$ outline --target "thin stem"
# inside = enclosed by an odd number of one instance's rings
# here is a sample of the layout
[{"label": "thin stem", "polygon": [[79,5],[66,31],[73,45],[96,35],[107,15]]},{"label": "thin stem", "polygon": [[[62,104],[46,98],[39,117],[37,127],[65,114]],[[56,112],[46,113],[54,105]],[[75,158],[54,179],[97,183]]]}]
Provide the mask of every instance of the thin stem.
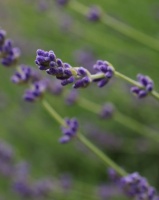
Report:
[{"label": "thin stem", "polygon": [[42,103],[44,107],[47,111],[60,125],[65,126],[66,126],[66,125],[62,117],[54,110],[52,106],[50,106],[50,104],[45,100],[43,100]]},{"label": "thin stem", "polygon": [[130,83],[131,84],[132,84],[140,88],[143,88],[143,86],[139,83],[136,81],[135,81],[132,79],[117,71],[114,71],[115,76],[120,78]]},{"label": "thin stem", "polygon": [[137,132],[142,135],[157,142],[159,142],[159,136],[157,132],[152,129],[150,129],[150,128],[135,120],[127,116],[125,116],[121,113],[118,111],[114,117],[114,120],[119,123],[122,124],[127,127],[130,128],[136,132]]},{"label": "thin stem", "polygon": [[77,136],[80,141],[84,144],[92,151],[100,158],[105,162],[103,163],[106,163],[122,176],[126,176],[128,174],[114,162],[105,154],[101,151],[95,146],[87,139],[81,134],[79,132]]},{"label": "thin stem", "polygon": [[[158,133],[154,130],[144,125],[136,120],[122,114],[121,112],[117,111],[116,112],[113,118],[115,121],[131,129],[141,135],[146,136],[146,137],[151,139],[157,142],[159,142],[159,137]],[[79,106],[87,110],[96,114],[100,114],[99,113],[101,109],[101,106],[87,99],[80,97],[80,98],[77,103],[78,103]]]},{"label": "thin stem", "polygon": [[[77,138],[86,146],[95,154],[107,165],[113,168],[116,172],[122,176],[124,176],[128,174],[121,168],[105,154],[101,151],[87,139],[79,132],[77,134]],[[42,104],[49,114],[61,125],[66,126],[65,122],[62,118],[50,105],[45,99],[44,101],[43,99]]]},{"label": "thin stem", "polygon": [[[145,45],[154,50],[155,50],[159,51],[159,42],[158,40],[153,38],[154,37],[149,36],[146,34],[137,30],[134,28],[114,18],[107,14],[102,13],[102,15],[100,21],[104,24],[121,33],[126,36],[135,40]],[[87,13],[89,8],[75,0],[72,0],[68,6],[77,12],[81,14],[86,16]]]},{"label": "thin stem", "polygon": [[92,112],[96,114],[98,114],[100,112],[101,108],[101,106],[97,104],[82,97],[81,96],[77,102],[77,103],[80,107],[84,107],[83,108]]},{"label": "thin stem", "polygon": [[[114,72],[115,76],[120,78],[136,86],[140,88],[143,88],[143,86],[139,83],[136,81],[135,81],[132,79],[119,72],[115,71]],[[153,90],[153,91],[149,93],[157,100],[159,100],[159,93]]]}]

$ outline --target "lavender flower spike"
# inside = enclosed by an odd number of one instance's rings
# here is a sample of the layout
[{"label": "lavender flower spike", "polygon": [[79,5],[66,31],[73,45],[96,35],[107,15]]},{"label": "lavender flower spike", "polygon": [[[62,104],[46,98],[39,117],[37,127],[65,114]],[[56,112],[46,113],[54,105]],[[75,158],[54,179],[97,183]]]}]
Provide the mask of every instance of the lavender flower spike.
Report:
[{"label": "lavender flower spike", "polygon": [[68,143],[77,133],[78,127],[78,123],[77,119],[74,118],[70,119],[66,118],[68,119],[65,119],[66,126],[64,127],[63,125],[62,128],[61,126],[63,135],[59,140],[59,142],[63,144]]},{"label": "lavender flower spike", "polygon": [[136,86],[131,87],[131,92],[138,96],[138,98],[142,98],[147,96],[151,91],[152,93],[153,87],[154,89],[154,84],[152,80],[151,81],[150,77],[142,75],[143,74],[138,74],[137,77],[138,81],[141,85],[143,88],[140,88]]},{"label": "lavender flower spike", "polygon": [[48,81],[46,80],[42,80],[34,82],[31,89],[27,90],[26,91],[23,97],[24,99],[25,100],[29,102],[34,102],[38,99],[42,97],[47,88],[48,84]]},{"label": "lavender flower spike", "polygon": [[6,32],[4,30],[0,30],[0,58],[2,59],[1,61],[2,65],[3,65],[7,67],[14,65],[16,63],[20,56],[20,52],[19,48],[13,47],[13,42],[9,39],[6,40],[5,38],[6,36]]},{"label": "lavender flower spike", "polygon": [[155,200],[157,196],[156,195],[155,189],[151,186],[149,184],[145,177],[140,176],[138,172],[135,172],[124,177],[118,177],[114,170],[111,169],[111,171],[109,171],[110,176],[115,183],[120,187],[125,195],[129,197],[132,197],[138,200],[140,199],[145,200]]}]

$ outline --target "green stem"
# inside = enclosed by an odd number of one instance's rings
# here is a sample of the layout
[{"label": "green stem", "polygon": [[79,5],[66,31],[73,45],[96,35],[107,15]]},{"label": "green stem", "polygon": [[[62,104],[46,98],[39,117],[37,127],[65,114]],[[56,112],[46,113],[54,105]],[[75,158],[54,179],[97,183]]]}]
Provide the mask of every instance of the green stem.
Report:
[{"label": "green stem", "polygon": [[[136,81],[135,81],[132,79],[119,72],[115,71],[114,72],[115,76],[120,78],[136,86],[140,88],[143,88],[143,86],[139,83]],[[149,93],[157,100],[159,100],[159,93],[153,90],[153,91]]]},{"label": "green stem", "polygon": [[54,110],[52,106],[50,106],[50,104],[45,100],[43,100],[42,103],[44,107],[47,111],[60,125],[65,126],[66,126],[66,125],[62,117]]},{"label": "green stem", "polygon": [[[119,174],[122,176],[124,176],[128,174],[121,168],[105,154],[101,151],[87,139],[79,132],[78,131],[77,137],[82,143],[101,159],[104,163],[112,168]],[[66,126],[65,122],[61,116],[55,111],[45,99],[44,101],[43,99],[42,104],[49,114],[61,125]]]},{"label": "green stem", "polygon": [[[133,119],[129,117],[122,114],[121,112],[117,111],[116,112],[113,119],[117,122],[131,129],[141,135],[145,136],[150,139],[155,140],[153,141],[159,142],[159,137],[158,133],[154,130]],[[101,109],[101,106],[87,99],[80,97],[80,98],[77,103],[78,103],[79,106],[87,110],[96,114],[100,114],[99,113]]]},{"label": "green stem", "polygon": [[[121,33],[126,36],[135,40],[138,42],[143,44],[154,50],[155,50],[159,51],[159,42],[158,40],[153,38],[154,37],[149,36],[146,34],[137,30],[134,28],[114,18],[107,14],[102,13],[102,15],[100,21],[104,24]],[[89,12],[88,11],[89,8],[75,0],[72,0],[68,6],[77,12],[83,15],[85,15]]]},{"label": "green stem", "polygon": [[86,138],[81,134],[79,132],[77,136],[80,141],[84,144],[92,151],[100,158],[102,158],[100,159],[104,161],[104,163],[105,163],[111,167],[122,176],[126,176],[128,174],[114,162],[105,154],[96,147]]},{"label": "green stem", "polygon": [[130,83],[130,84],[134,84],[132,85],[136,86],[140,88],[143,88],[143,86],[139,83],[136,81],[135,81],[132,79],[119,72],[115,71],[114,72],[115,76],[120,78]]},{"label": "green stem", "polygon": [[153,141],[159,142],[159,136],[157,132],[155,130],[151,129],[150,128],[135,120],[127,116],[124,116],[123,114],[118,111],[115,115],[114,118],[115,121],[121,124],[122,124],[127,127],[132,129],[133,131],[137,132],[141,135],[145,136],[150,139],[155,140]]}]

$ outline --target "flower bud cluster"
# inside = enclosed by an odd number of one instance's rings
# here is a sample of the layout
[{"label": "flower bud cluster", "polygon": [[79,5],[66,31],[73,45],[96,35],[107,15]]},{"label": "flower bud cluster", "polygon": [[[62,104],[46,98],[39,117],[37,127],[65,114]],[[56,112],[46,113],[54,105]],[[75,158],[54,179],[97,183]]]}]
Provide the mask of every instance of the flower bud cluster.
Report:
[{"label": "flower bud cluster", "polygon": [[131,87],[131,92],[132,92],[138,96],[138,98],[142,98],[147,96],[151,91],[152,93],[153,87],[154,89],[154,84],[152,80],[151,81],[150,77],[142,75],[143,74],[138,74],[137,77],[138,81],[141,85],[142,86],[144,87],[142,88],[140,88],[136,86]]},{"label": "flower bud cluster", "polygon": [[31,89],[26,90],[26,91],[23,97],[24,99],[25,100],[31,102],[33,102],[42,97],[47,88],[48,84],[47,80],[42,80],[34,82],[31,86]]},{"label": "flower bud cluster", "polygon": [[88,86],[91,81],[91,79],[88,75],[88,71],[85,68],[81,67],[77,67],[73,68],[72,66],[67,63],[63,63],[61,59],[57,58],[53,51],[48,51],[50,52],[44,51],[39,49],[38,51],[37,49],[37,54],[35,62],[38,66],[40,70],[46,70],[46,72],[50,75],[56,76],[56,78],[61,80],[61,84],[64,86],[68,84],[74,83],[73,87],[76,88],[83,88]]},{"label": "flower bud cluster", "polygon": [[37,54],[35,62],[38,66],[40,70],[46,70],[47,73],[51,75],[56,76],[56,78],[61,80],[61,84],[64,86],[68,84],[73,83],[73,88],[84,88],[88,86],[92,81],[97,82],[99,87],[102,87],[107,84],[110,79],[113,75],[114,71],[114,69],[111,65],[111,64],[106,61],[98,60],[94,66],[95,71],[96,69],[96,74],[92,75],[88,70],[83,67],[74,67],[74,68],[67,63],[63,63],[61,59],[57,58],[53,51],[48,51],[50,52],[44,51],[39,49],[38,51],[37,49]]},{"label": "flower bud cluster", "polygon": [[31,78],[33,74],[32,73],[32,69],[30,67],[23,65],[22,64],[11,78],[11,81],[16,84],[25,83],[27,83]]},{"label": "flower bud cluster", "polygon": [[97,72],[97,74],[101,74],[102,72],[103,76],[104,77],[97,78],[93,80],[96,82],[97,82],[98,87],[102,87],[106,85],[112,77],[114,73],[114,69],[109,62],[100,60],[99,59],[93,67]]},{"label": "flower bud cluster", "polygon": [[145,178],[141,176],[140,176],[137,172],[130,174],[125,177],[121,178],[121,182],[120,180],[121,186],[125,194],[130,197],[136,197],[137,200],[141,200],[139,199],[146,200],[154,200],[156,195],[155,189],[149,185],[146,179],[147,178]]},{"label": "flower bud cluster", "polygon": [[62,126],[62,131],[63,135],[59,140],[60,143],[64,144],[70,141],[77,133],[79,124],[78,123],[77,119],[74,118],[70,119],[66,118],[68,119],[65,119],[66,126]]},{"label": "flower bud cluster", "polygon": [[13,44],[11,40],[10,39],[6,39],[6,32],[4,30],[0,29],[0,57],[2,65],[6,66],[7,67],[14,65],[16,63],[20,56],[20,52],[19,48],[15,47],[13,47]]},{"label": "flower bud cluster", "polygon": [[140,176],[138,172],[135,172],[124,177],[120,177],[113,169],[109,169],[108,173],[110,177],[122,190],[126,196],[135,198],[137,200],[154,200],[157,198],[155,188],[149,185],[147,179],[141,176]]}]

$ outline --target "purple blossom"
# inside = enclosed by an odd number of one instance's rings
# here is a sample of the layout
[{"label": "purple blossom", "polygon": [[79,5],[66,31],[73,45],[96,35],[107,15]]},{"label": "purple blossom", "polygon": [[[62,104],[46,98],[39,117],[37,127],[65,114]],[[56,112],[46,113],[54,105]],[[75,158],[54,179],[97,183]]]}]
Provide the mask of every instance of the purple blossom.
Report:
[{"label": "purple blossom", "polygon": [[98,60],[94,66],[93,65],[94,70],[98,73],[97,74],[103,73],[101,74],[104,74],[104,77],[102,78],[96,78],[92,81],[97,82],[98,87],[102,87],[106,85],[112,77],[114,73],[114,69],[110,64],[110,63],[106,61]]},{"label": "purple blossom", "polygon": [[11,66],[15,64],[16,64],[16,63],[20,56],[20,52],[19,48],[13,47],[13,42],[9,39],[5,39],[6,35],[6,32],[5,31],[1,29],[0,32],[0,56],[2,65],[6,66],[7,67]]},{"label": "purple blossom", "polygon": [[46,80],[39,80],[41,81],[37,81],[33,83],[31,89],[26,90],[26,91],[23,97],[24,99],[25,100],[29,102],[34,102],[38,99],[42,97],[47,88],[48,84],[48,81]]},{"label": "purple blossom", "polygon": [[62,131],[63,135],[59,140],[60,143],[64,144],[68,142],[77,134],[78,128],[78,123],[77,119],[74,118],[70,119],[66,118],[65,120],[66,126],[62,126],[61,129],[62,127]]},{"label": "purple blossom", "polygon": [[135,172],[124,177],[118,177],[118,176],[115,172],[115,171],[111,169],[111,171],[109,170],[108,174],[112,179],[122,190],[125,195],[129,197],[132,197],[139,200],[141,199],[144,200],[155,200],[156,196],[156,192],[154,187],[150,186],[146,178],[140,176],[138,172]]},{"label": "purple blossom", "polygon": [[102,108],[99,114],[99,116],[103,119],[107,119],[111,118],[114,112],[114,108],[113,104],[109,103],[106,103]]},{"label": "purple blossom", "polygon": [[23,65],[21,65],[18,69],[18,70],[11,78],[12,82],[17,84],[22,83],[26,83],[31,79],[32,75],[32,69],[30,67]]},{"label": "purple blossom", "polygon": [[73,84],[73,88],[84,88],[88,86],[91,82],[91,79],[87,76],[86,76],[81,79],[76,81],[74,85]]},{"label": "purple blossom", "polygon": [[131,92],[138,96],[138,98],[142,98],[147,96],[151,91],[152,93],[153,87],[154,89],[154,84],[152,80],[151,81],[150,77],[142,75],[143,74],[138,74],[137,77],[138,82],[140,83],[143,88],[140,88],[136,86],[131,87]]},{"label": "purple blossom", "polygon": [[33,83],[40,80],[41,78],[41,76],[37,71],[30,67],[25,65],[20,65],[15,73],[11,78],[11,81],[16,84],[27,83],[31,82]]},{"label": "purple blossom", "polygon": [[88,12],[87,15],[88,20],[95,22],[100,20],[101,14],[101,9],[100,8],[96,6],[91,6],[93,7],[90,7]]}]

